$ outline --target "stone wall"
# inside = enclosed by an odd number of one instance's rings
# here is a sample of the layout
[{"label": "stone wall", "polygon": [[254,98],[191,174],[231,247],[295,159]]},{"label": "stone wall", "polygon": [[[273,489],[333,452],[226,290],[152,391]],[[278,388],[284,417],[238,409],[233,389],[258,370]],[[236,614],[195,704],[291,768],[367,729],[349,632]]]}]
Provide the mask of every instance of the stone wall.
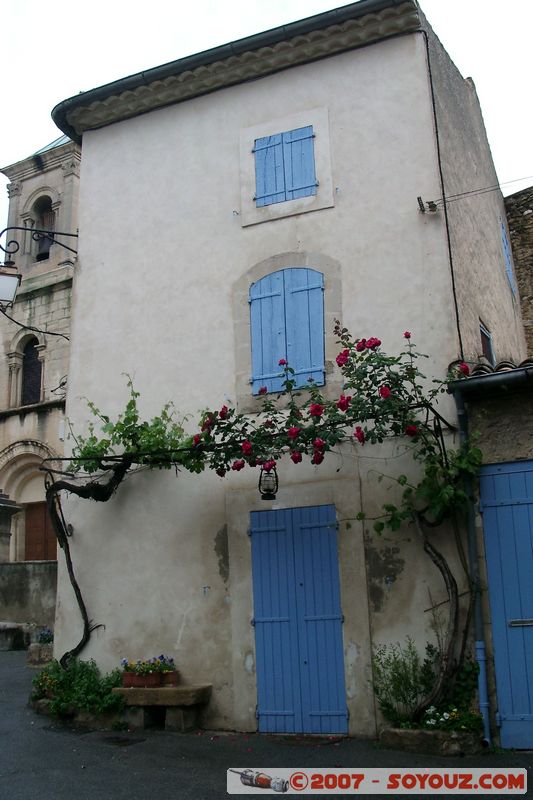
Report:
[{"label": "stone wall", "polygon": [[498,463],[510,461],[533,459],[533,416],[531,412],[531,396],[522,394],[510,396],[506,394],[504,396],[469,401],[469,408],[470,428],[472,432],[478,432],[480,436],[479,445],[482,451],[484,464]]},{"label": "stone wall", "polygon": [[4,563],[0,564],[0,619],[11,622],[32,623],[43,626],[53,627],[55,615],[57,573],[57,561],[47,561],[45,562],[30,562]]},{"label": "stone wall", "polygon": [[527,345],[528,355],[533,356],[533,186],[505,198],[505,203],[510,234],[516,276],[521,303],[523,321]]}]

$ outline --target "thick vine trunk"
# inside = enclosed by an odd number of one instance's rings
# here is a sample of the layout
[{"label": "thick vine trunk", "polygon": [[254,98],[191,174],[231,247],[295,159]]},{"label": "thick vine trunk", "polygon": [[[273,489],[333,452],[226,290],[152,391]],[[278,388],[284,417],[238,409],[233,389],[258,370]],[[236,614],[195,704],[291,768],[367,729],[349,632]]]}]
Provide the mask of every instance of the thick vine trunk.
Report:
[{"label": "thick vine trunk", "polygon": [[112,474],[106,482],[100,483],[93,481],[81,486],[64,480],[53,481],[49,472],[46,483],[46,499],[48,511],[60,546],[64,552],[68,575],[76,597],[83,623],[83,634],[77,645],[72,649],[64,653],[59,660],[62,667],[66,669],[70,661],[81,652],[89,640],[92,631],[99,626],[91,623],[80,588],[75,576],[70,550],[69,541],[70,534],[62,512],[59,493],[64,490],[85,499],[92,499],[99,502],[105,502],[113,495],[132,465],[130,460],[125,459],[111,469]]},{"label": "thick vine trunk", "polygon": [[458,667],[455,655],[459,626],[459,597],[457,583],[444,556],[438,551],[430,541],[421,519],[417,514],[414,520],[423,542],[424,550],[431,559],[441,574],[447,590],[449,601],[449,613],[445,641],[445,648],[440,659],[440,670],[435,684],[431,692],[419,705],[414,714],[414,719],[419,719],[427,708],[433,705],[438,705],[445,691],[454,677]]}]

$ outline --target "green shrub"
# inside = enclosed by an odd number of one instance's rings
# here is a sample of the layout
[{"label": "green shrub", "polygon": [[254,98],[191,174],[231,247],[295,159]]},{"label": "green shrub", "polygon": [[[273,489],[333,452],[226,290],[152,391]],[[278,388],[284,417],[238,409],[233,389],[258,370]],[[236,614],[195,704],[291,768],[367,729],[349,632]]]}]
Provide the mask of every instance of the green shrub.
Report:
[{"label": "green shrub", "polygon": [[414,713],[420,703],[432,688],[435,680],[435,659],[436,649],[428,644],[426,648],[426,658],[422,661],[411,638],[407,637],[403,647],[398,643],[381,646],[376,649],[373,659],[374,689],[380,709],[385,718],[397,726],[404,726],[412,721]]},{"label": "green shrub", "polygon": [[106,675],[102,676],[95,662],[72,660],[67,669],[63,669],[58,661],[54,660],[49,664],[34,678],[32,699],[50,698],[50,712],[58,717],[84,711],[97,714],[122,710],[124,703],[123,698],[112,693],[111,688],[121,686],[121,671],[117,669]]}]

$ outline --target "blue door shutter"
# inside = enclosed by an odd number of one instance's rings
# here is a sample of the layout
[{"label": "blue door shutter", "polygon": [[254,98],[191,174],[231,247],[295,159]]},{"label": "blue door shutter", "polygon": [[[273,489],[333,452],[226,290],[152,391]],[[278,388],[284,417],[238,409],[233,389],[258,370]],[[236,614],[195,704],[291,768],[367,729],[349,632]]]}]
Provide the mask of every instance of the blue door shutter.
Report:
[{"label": "blue door shutter", "polygon": [[335,506],[329,505],[251,513],[251,525],[253,589],[259,731],[264,732],[347,733],[347,718],[339,576]]},{"label": "blue door shutter", "polygon": [[255,199],[257,208],[298,198],[316,194],[317,188],[314,158],[314,137],[312,125],[294,130],[256,139],[253,150],[255,157],[256,189]]},{"label": "blue door shutter", "polygon": [[296,613],[296,589],[294,581],[294,555],[290,530],[291,519],[290,512],[252,512],[251,521],[254,619],[256,646],[256,667],[259,717],[259,728],[261,732],[293,732],[302,729],[302,721],[299,676],[289,667],[298,663],[298,643]]},{"label": "blue door shutter", "polygon": [[310,377],[318,385],[323,385],[325,372],[324,359],[324,279],[322,273],[309,269],[292,268],[284,271],[285,285],[285,313],[287,337],[287,359],[294,370],[297,387],[306,386]]},{"label": "blue door shutter", "polygon": [[318,385],[323,385],[325,381],[324,350],[324,279],[322,273],[311,269],[289,268],[266,276],[251,286],[249,297],[251,320],[252,366],[252,394],[258,394],[260,388],[266,385],[268,392],[281,391],[284,378],[279,362],[281,358],[287,359],[294,370],[297,388],[306,386],[310,377]]},{"label": "blue door shutter", "polygon": [[283,378],[280,374],[279,360],[286,357],[285,304],[283,272],[279,271],[266,276],[251,286],[250,293],[251,335],[252,347],[252,393],[257,395],[261,386],[266,386],[269,392],[281,391]]},{"label": "blue door shutter", "polygon": [[502,747],[528,749],[533,747],[533,566],[533,461],[487,465],[481,468],[480,489],[488,579],[488,583],[500,733]]}]

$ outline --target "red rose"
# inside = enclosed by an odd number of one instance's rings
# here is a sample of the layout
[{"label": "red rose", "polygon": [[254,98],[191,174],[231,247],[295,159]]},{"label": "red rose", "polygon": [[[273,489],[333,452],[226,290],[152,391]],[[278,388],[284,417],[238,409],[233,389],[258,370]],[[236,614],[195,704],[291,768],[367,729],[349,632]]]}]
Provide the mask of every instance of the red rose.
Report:
[{"label": "red rose", "polygon": [[245,466],[245,461],[241,459],[242,460],[237,460],[232,464],[231,469],[235,471],[238,471],[242,470]]},{"label": "red rose", "polygon": [[406,330],[403,334],[404,338],[409,339],[411,338],[411,332]]},{"label": "red rose", "polygon": [[323,450],[326,444],[324,440],[320,438],[316,438],[313,442],[313,447],[317,450]]},{"label": "red rose", "polygon": [[315,451],[311,460],[311,463],[317,465],[321,463],[324,459],[324,454],[320,452],[316,451]]},{"label": "red rose", "polygon": [[370,337],[366,342],[366,347],[373,350],[380,346],[381,345],[381,341],[380,339],[375,337]]},{"label": "red rose", "polygon": [[276,466],[276,462],[274,459],[270,459],[264,463],[263,468],[265,472],[269,472]]},{"label": "red rose", "polygon": [[309,414],[312,416],[319,417],[323,414],[324,408],[324,406],[318,403],[311,403],[309,409]]},{"label": "red rose", "polygon": [[353,434],[360,444],[364,445],[365,441],[365,436],[364,432],[360,426],[357,426]]},{"label": "red rose", "polygon": [[301,462],[302,460],[302,456],[301,452],[297,451],[293,451],[290,456],[291,460],[296,464]]},{"label": "red rose", "polygon": [[362,338],[356,345],[356,350],[359,352],[363,351],[366,347],[366,339]]},{"label": "red rose", "polygon": [[219,413],[220,420],[221,419],[226,419],[228,412],[228,407],[225,405],[223,405],[220,410]]},{"label": "red rose", "polygon": [[381,385],[383,386],[380,386],[379,391],[380,396],[384,399],[386,399],[391,395],[391,391],[389,387],[385,385]]},{"label": "red rose", "polygon": [[241,445],[242,452],[246,455],[250,455],[252,451],[252,445],[250,441],[249,440],[245,440]]},{"label": "red rose", "polygon": [[196,446],[200,443],[201,439],[201,438],[200,434],[195,434],[193,438],[194,447],[195,446]]},{"label": "red rose", "polygon": [[458,367],[459,371],[465,376],[468,376],[470,373],[470,369],[468,365],[464,362],[461,362]]},{"label": "red rose", "polygon": [[219,468],[216,470],[216,474],[221,477],[224,477],[226,473],[226,470],[223,468]]},{"label": "red rose", "polygon": [[286,359],[282,358],[278,361],[279,366],[286,366],[287,364],[287,363]]},{"label": "red rose", "polygon": [[201,427],[201,431],[209,431],[211,427],[212,427],[214,423],[214,419],[209,415],[205,419]]},{"label": "red rose", "polygon": [[350,353],[349,349],[346,349],[337,355],[336,360],[337,365],[340,367],[344,366],[347,362],[349,357],[349,353]]},{"label": "red rose", "polygon": [[267,393],[267,391],[268,391],[266,386],[261,386],[258,393],[259,395],[263,395]]},{"label": "red rose", "polygon": [[351,398],[352,400],[351,396],[347,396],[341,395],[337,403],[337,408],[345,413],[348,409],[349,405]]},{"label": "red rose", "polygon": [[411,424],[410,424],[405,427],[404,431],[405,435],[412,437],[414,437],[418,435],[418,429],[417,425]]},{"label": "red rose", "polygon": [[299,427],[293,426],[288,429],[287,434],[290,439],[295,439],[298,435],[299,434],[301,429]]}]

